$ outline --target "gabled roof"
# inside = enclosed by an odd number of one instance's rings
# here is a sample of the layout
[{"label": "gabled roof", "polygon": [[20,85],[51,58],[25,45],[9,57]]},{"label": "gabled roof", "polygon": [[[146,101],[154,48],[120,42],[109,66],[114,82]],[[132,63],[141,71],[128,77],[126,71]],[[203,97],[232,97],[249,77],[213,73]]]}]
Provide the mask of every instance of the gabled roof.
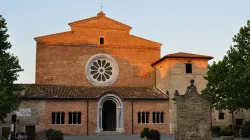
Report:
[{"label": "gabled roof", "polygon": [[[130,34],[129,32],[132,28],[132,27],[107,17],[105,15],[102,11],[101,12],[97,14],[97,16],[77,21],[69,23],[71,27],[71,31],[41,36],[35,38],[35,39],[38,43],[47,44],[55,44],[60,45],[64,44],[71,45],[98,45],[96,40],[91,36],[95,36],[98,41],[98,39],[101,34],[102,36],[102,31],[99,35],[99,30],[103,31],[105,35],[106,32],[106,37],[111,36],[112,36],[112,39],[109,39],[108,44],[105,45],[110,45],[114,46],[116,45],[129,47],[127,46],[142,46],[147,47],[158,48],[162,46],[162,44],[157,42],[156,42],[136,36]],[[119,35],[110,35],[116,33],[116,31],[120,34],[121,32],[122,36],[121,38]]]},{"label": "gabled roof", "polygon": [[214,58],[212,56],[208,56],[199,54],[188,53],[184,52],[176,52],[178,53],[168,54],[166,55],[157,61],[152,64],[152,66],[157,64],[168,58],[186,58],[201,59],[207,59],[209,60]]},{"label": "gabled roof", "polygon": [[132,29],[133,28],[127,25],[112,19],[105,16],[106,14],[101,11],[101,12],[98,13],[97,16],[81,20],[80,20],[73,22],[69,23],[69,24],[71,27],[78,26],[90,28],[101,28],[117,30],[126,30],[128,31]]},{"label": "gabled roof", "polygon": [[94,87],[78,86],[74,86],[52,85],[42,85],[33,84],[29,85],[24,85],[25,89],[25,91],[23,94],[23,99],[44,99],[42,100],[51,99],[97,99],[107,93],[112,93],[117,94],[120,98],[127,99],[135,99],[156,100],[167,100],[168,96],[160,91],[154,87]]}]

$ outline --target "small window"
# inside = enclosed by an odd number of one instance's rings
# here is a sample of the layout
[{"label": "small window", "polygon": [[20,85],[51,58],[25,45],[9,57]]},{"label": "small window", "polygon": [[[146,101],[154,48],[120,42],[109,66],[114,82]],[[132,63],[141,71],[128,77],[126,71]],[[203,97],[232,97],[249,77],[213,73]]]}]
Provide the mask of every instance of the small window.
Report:
[{"label": "small window", "polygon": [[186,73],[192,73],[192,64],[186,64]]},{"label": "small window", "polygon": [[146,123],[149,123],[149,112],[146,112]]},{"label": "small window", "polygon": [[236,122],[236,126],[242,126],[243,124],[243,119],[236,119],[235,122]]},{"label": "small window", "polygon": [[149,123],[149,112],[138,112],[138,123],[143,124]]},{"label": "small window", "polygon": [[160,118],[161,118],[160,122],[163,123],[164,123],[164,112],[161,112],[160,116],[161,114]]},{"label": "small window", "polygon": [[102,37],[100,37],[100,44],[104,44],[104,38]]},{"label": "small window", "polygon": [[52,112],[52,124],[64,124],[65,114],[64,112]]},{"label": "small window", "polygon": [[224,120],[225,118],[225,113],[219,112],[219,120]]},{"label": "small window", "polygon": [[70,112],[68,113],[69,117],[67,118],[69,118],[68,123],[71,124],[81,124],[81,112]]},{"label": "small window", "polygon": [[141,123],[141,112],[138,112],[138,123]]},{"label": "small window", "polygon": [[152,115],[153,123],[164,123],[164,112],[153,112]]},{"label": "small window", "polygon": [[156,123],[156,113],[154,111],[152,114],[153,123]]}]

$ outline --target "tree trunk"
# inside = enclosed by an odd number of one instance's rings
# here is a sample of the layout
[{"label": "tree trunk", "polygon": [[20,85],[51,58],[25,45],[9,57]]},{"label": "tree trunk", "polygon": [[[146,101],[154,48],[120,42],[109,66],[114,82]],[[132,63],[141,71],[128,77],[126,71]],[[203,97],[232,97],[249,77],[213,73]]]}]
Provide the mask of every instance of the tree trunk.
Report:
[{"label": "tree trunk", "polygon": [[234,133],[235,131],[234,130],[235,126],[234,123],[235,125],[234,120],[234,111],[233,110],[231,111],[232,115],[232,135],[236,134]]}]

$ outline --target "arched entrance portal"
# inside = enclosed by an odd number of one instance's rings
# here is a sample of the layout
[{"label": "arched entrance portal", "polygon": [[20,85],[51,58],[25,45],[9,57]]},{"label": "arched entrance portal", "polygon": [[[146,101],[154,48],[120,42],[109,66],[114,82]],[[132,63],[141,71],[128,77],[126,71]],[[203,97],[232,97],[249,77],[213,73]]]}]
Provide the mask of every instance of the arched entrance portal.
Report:
[{"label": "arched entrance portal", "polygon": [[108,100],[104,102],[102,112],[102,121],[103,131],[116,131],[116,103],[115,105],[114,101],[110,100]]},{"label": "arched entrance portal", "polygon": [[124,133],[124,120],[123,109],[123,105],[121,99],[117,96],[113,94],[106,94],[99,100],[97,114],[97,127],[96,132],[97,134],[101,134],[104,131],[115,131],[119,133]]}]

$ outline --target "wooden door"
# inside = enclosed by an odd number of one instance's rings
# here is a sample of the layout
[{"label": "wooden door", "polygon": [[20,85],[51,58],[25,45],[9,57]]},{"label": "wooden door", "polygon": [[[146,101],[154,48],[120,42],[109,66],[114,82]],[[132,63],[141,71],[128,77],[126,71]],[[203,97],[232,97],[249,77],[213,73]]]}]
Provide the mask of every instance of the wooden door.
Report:
[{"label": "wooden door", "polygon": [[27,140],[35,140],[35,126],[26,126],[26,128]]}]

